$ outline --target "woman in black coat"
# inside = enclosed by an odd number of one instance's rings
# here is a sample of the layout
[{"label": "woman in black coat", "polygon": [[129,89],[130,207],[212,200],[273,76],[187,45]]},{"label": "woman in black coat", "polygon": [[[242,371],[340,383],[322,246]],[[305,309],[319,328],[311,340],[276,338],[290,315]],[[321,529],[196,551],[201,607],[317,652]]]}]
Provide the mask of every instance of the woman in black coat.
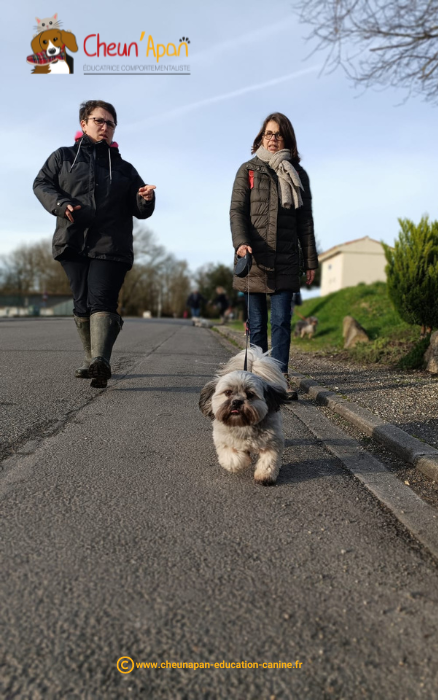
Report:
[{"label": "woman in black coat", "polygon": [[123,323],[117,312],[118,296],[126,274],[133,264],[132,216],[143,219],[152,215],[155,204],[154,185],[146,185],[133,166],[121,158],[117,145],[113,140],[117,117],[114,107],[105,101],[92,101],[84,102],[80,108],[79,117],[82,130],[73,147],[58,148],[48,159],[34,181],[34,192],[47,211],[58,218],[52,248],[54,258],[60,262],[68,277],[74,299],[74,318],[85,352],[84,364],[74,373],[77,378],[92,378],[91,387],[105,388],[111,375],[110,361],[112,348]]},{"label": "woman in black coat", "polygon": [[[267,326],[268,322],[267,293],[271,298],[271,326],[272,356],[278,360],[287,380],[291,329],[291,307],[293,294],[300,290],[300,266],[299,245],[302,251],[307,285],[313,282],[318,263],[315,241],[309,179],[305,170],[301,167],[294,130],[288,118],[280,113],[273,113],[266,118],[253,143],[252,152],[255,156],[239,168],[233,187],[230,215],[233,244],[237,258],[249,252],[253,257],[253,265],[247,278],[234,277],[233,287],[240,291],[250,292],[249,309],[249,319],[251,343],[260,346],[264,351],[268,350]],[[290,398],[296,398],[296,392],[290,392]]]}]

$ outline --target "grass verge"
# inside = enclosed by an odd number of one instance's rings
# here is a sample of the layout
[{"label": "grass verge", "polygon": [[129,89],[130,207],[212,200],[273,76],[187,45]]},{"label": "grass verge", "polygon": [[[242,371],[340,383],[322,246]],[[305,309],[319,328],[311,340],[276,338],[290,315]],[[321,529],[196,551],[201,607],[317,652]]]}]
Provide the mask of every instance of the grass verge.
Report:
[{"label": "grass verge", "polygon": [[[394,366],[400,369],[422,369],[424,365],[423,355],[429,344],[429,337],[420,340],[420,326],[410,326],[403,321],[392,306],[387,294],[386,284],[381,281],[368,285],[361,283],[354,287],[347,288],[323,297],[308,299],[301,307],[296,307],[292,322],[292,338],[291,349],[326,355],[331,355],[365,364],[379,363]],[[344,350],[342,332],[343,320],[346,315],[353,316],[366,330],[370,339],[370,343],[361,343],[349,350]],[[319,322],[315,336],[311,339],[294,337],[295,323],[300,320],[298,316],[316,316]],[[244,333],[243,324],[237,320],[227,324],[231,329]]]}]

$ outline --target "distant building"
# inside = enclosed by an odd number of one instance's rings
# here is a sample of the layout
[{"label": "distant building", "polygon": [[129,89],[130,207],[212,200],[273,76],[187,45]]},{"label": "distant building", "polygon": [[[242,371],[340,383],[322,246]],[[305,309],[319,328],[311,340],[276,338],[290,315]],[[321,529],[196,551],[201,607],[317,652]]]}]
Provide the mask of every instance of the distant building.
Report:
[{"label": "distant building", "polygon": [[321,297],[347,287],[355,286],[361,282],[368,284],[378,281],[386,281],[385,267],[387,263],[381,243],[367,236],[362,238],[351,241],[333,247],[318,256],[321,267]]},{"label": "distant building", "polygon": [[0,317],[35,316],[61,316],[65,315],[70,316],[73,314],[73,300],[70,295],[54,294],[50,295],[38,293],[31,293],[26,295],[0,295]]}]

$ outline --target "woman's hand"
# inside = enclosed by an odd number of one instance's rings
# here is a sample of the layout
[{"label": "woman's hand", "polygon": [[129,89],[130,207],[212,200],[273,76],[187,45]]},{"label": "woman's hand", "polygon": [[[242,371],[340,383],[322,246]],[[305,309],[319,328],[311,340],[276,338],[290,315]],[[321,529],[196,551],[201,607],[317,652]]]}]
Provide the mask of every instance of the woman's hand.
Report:
[{"label": "woman's hand", "polygon": [[252,249],[250,246],[246,245],[241,245],[238,249],[236,253],[238,257],[244,257],[246,254],[248,252],[252,254]]},{"label": "woman's hand", "polygon": [[306,283],[307,285],[311,285],[313,283],[315,276],[315,270],[307,270],[306,273]]},{"label": "woman's hand", "polygon": [[146,185],[143,187],[139,188],[138,192],[142,198],[146,200],[146,201],[150,201],[153,199],[154,195],[153,190],[157,187],[153,185]]},{"label": "woman's hand", "polygon": [[69,204],[66,209],[65,213],[65,217],[72,223],[74,223],[74,219],[71,212],[81,209],[80,205],[73,206]]}]

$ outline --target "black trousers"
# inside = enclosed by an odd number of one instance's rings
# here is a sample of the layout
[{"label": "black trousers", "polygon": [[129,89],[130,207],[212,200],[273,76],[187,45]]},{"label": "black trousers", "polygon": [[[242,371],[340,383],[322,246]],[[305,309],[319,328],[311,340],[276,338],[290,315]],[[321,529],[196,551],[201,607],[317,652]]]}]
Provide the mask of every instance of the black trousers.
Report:
[{"label": "black trousers", "polygon": [[69,254],[59,261],[67,275],[74,298],[74,315],[81,317],[87,317],[94,313],[104,311],[117,314],[118,296],[126,274],[130,266],[124,263],[115,261],[96,259],[73,254]]}]

